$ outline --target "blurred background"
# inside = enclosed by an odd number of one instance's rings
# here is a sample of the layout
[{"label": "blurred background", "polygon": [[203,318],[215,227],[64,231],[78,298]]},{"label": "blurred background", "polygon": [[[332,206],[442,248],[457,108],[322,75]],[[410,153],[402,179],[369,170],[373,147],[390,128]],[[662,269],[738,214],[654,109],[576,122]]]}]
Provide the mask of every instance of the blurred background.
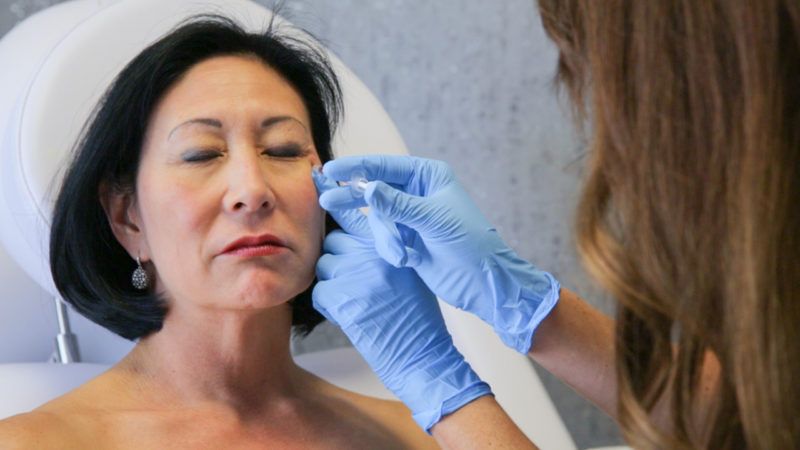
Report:
[{"label": "blurred background", "polygon": [[[448,161],[469,193],[506,241],[522,257],[553,274],[572,290],[610,315],[614,305],[593,286],[581,268],[574,249],[572,227],[586,149],[570,122],[566,100],[557,96],[553,82],[557,52],[544,34],[534,0],[292,0],[283,2],[282,15],[320,39],[372,90],[394,121],[412,155]],[[4,304],[0,325],[20,339],[0,346],[0,363],[32,360],[30,355],[40,355],[37,361],[47,360],[53,349],[52,341],[57,329],[54,309],[48,296],[34,285],[0,246],[0,287],[0,297]],[[620,444],[624,441],[613,421],[540,367],[536,368],[578,447]],[[133,345],[103,331],[74,313],[71,317],[84,361],[114,363]],[[60,0],[0,0],[0,37],[17,23]],[[293,342],[296,353],[350,345],[340,331],[326,322],[307,338]],[[52,321],[53,335],[30,336],[27,323]],[[37,310],[19,306],[33,301],[41,305]],[[276,1],[254,0],[270,8]]]}]

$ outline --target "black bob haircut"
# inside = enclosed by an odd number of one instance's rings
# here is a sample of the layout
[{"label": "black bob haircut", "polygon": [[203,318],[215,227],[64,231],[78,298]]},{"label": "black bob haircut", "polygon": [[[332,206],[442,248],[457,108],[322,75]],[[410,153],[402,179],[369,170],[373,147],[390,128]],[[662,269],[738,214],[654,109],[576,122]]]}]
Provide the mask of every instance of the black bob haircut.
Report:
[{"label": "black bob haircut", "polygon": [[[343,108],[339,84],[324,51],[307,40],[278,34],[274,18],[263,33],[249,33],[230,19],[212,14],[191,18],[138,54],[118,75],[99,102],[79,141],[55,203],[50,236],[50,266],[55,283],[63,298],[84,316],[126,339],[136,339],[161,329],[167,305],[155,292],[135,290],[131,283],[131,274],[137,265],[114,236],[100,201],[100,185],[133,193],[146,128],[153,109],[165,93],[193,66],[212,57],[236,55],[258,59],[281,75],[299,94],[309,114],[313,141],[323,163],[333,158],[330,143]],[[290,302],[295,333],[305,335],[324,319],[311,305],[311,287]],[[327,230],[338,228],[328,215]]]}]

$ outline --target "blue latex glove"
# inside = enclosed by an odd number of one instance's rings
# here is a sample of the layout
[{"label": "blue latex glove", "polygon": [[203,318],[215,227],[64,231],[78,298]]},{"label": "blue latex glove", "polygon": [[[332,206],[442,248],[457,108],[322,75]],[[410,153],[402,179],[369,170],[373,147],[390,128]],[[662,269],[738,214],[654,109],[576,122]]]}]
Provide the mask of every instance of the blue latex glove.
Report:
[{"label": "blue latex glove", "polygon": [[[369,182],[362,198],[355,198],[347,186],[329,189],[320,196],[320,204],[325,210],[334,211],[369,206],[368,224],[375,238],[377,252],[387,261],[398,267],[412,267],[439,298],[456,307],[473,313],[492,326],[504,343],[522,353],[529,351],[535,329],[558,302],[560,285],[550,274],[539,270],[519,257],[507,246],[460,185],[450,167],[444,162],[407,156],[365,155],[336,159],[324,164],[323,171],[326,177],[338,181],[349,181],[354,170],[362,170],[368,180],[383,180]],[[352,214],[334,218],[346,229],[347,221],[360,216]]]},{"label": "blue latex glove", "polygon": [[[412,410],[414,420],[427,432],[443,417],[477,398],[491,393],[489,386],[480,380],[455,347],[445,325],[437,300],[412,269],[397,269],[385,262],[375,251],[370,229],[364,216],[359,210],[344,210],[333,213],[334,218],[344,223],[344,231],[332,231],[324,241],[324,253],[317,265],[318,282],[315,286],[312,295],[314,306],[329,320],[341,328],[387,388]],[[321,178],[316,181],[321,191],[337,185]]]}]

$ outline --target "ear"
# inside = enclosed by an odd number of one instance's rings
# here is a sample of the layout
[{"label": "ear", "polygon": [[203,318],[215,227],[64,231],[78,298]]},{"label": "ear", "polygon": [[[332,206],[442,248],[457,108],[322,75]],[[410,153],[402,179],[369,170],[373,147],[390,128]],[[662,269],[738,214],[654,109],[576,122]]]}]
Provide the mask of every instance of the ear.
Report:
[{"label": "ear", "polygon": [[118,241],[135,260],[138,255],[144,261],[150,259],[149,250],[141,222],[141,216],[138,210],[135,193],[104,183],[99,190],[101,203],[112,231]]}]

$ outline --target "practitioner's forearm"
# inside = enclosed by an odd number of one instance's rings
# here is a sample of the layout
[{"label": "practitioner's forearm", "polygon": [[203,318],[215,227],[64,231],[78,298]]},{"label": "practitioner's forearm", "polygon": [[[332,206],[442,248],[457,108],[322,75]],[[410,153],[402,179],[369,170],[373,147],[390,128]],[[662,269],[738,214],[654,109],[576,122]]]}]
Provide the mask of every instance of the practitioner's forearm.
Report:
[{"label": "practitioner's forearm", "polygon": [[614,320],[604,314],[581,299],[566,288],[562,288],[558,304],[536,330],[528,355],[534,360],[607,413],[611,417],[616,419],[617,390],[614,361]]},{"label": "practitioner's forearm", "polygon": [[[596,405],[613,418],[617,420],[617,401],[618,391],[614,360],[614,332],[615,322],[568,290],[562,287],[559,303],[537,329],[528,355],[545,368]],[[708,414],[713,408],[720,371],[719,360],[708,350],[702,368],[699,387],[699,400],[695,408],[697,431],[702,434],[708,424]],[[655,425],[668,433],[671,429],[670,384],[666,393],[654,406],[651,415]]]},{"label": "practitioner's forearm", "polygon": [[487,395],[479,398],[461,408],[453,413],[446,416],[431,428],[431,433],[439,445],[444,449],[537,449],[513,422],[492,396]]}]

